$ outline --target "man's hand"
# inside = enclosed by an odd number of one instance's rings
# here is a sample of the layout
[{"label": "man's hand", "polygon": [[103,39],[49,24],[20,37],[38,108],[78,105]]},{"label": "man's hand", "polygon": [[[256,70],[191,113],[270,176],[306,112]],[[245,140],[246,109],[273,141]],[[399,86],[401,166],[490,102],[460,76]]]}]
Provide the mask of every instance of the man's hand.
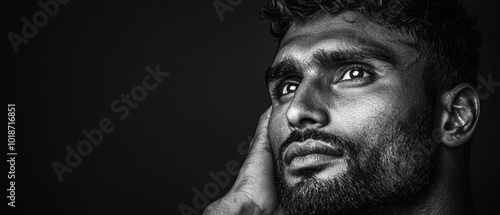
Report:
[{"label": "man's hand", "polygon": [[204,212],[205,215],[220,214],[276,214],[278,207],[278,202],[274,179],[272,150],[268,138],[268,125],[272,107],[270,107],[264,112],[259,121],[255,136],[250,145],[249,153],[242,166],[235,182],[232,188],[225,196],[209,205]]}]

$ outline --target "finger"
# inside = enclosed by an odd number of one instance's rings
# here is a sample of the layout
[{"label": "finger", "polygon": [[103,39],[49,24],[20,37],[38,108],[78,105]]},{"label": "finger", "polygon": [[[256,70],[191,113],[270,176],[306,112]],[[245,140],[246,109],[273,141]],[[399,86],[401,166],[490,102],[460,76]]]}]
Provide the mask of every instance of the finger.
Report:
[{"label": "finger", "polygon": [[268,134],[267,130],[272,107],[269,107],[261,116],[259,120],[255,135],[250,145],[249,153],[242,166],[240,170],[240,176],[255,178],[255,176],[262,177],[263,174],[268,174],[272,169],[272,154],[268,138]]},{"label": "finger", "polygon": [[[273,161],[271,149],[268,138],[268,133],[267,131],[272,107],[269,107],[261,116],[258,123],[255,135],[250,145],[249,153],[240,170],[237,178],[231,189],[224,197],[213,203],[206,209],[204,214],[241,214],[242,208],[253,209],[251,214],[273,214],[278,207],[277,198],[277,194],[275,186],[273,168]],[[250,211],[245,210],[245,214]]]},{"label": "finger", "polygon": [[274,177],[274,173],[272,151],[269,143],[267,130],[272,109],[270,106],[262,115],[260,119],[256,130],[256,134],[252,142],[249,153],[243,164],[235,184],[236,185],[235,189],[240,189],[246,193],[260,208],[266,210],[276,208],[277,197],[275,188]]},{"label": "finger", "polygon": [[250,150],[254,144],[255,143],[268,143],[268,134],[267,132],[268,128],[269,120],[272,110],[272,106],[270,106],[261,116],[259,120],[254,138],[250,144]]}]

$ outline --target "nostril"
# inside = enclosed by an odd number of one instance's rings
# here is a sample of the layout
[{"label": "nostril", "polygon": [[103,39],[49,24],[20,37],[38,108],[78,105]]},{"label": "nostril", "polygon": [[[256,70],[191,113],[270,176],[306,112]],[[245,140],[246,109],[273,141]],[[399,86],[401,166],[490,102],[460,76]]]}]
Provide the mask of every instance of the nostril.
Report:
[{"label": "nostril", "polygon": [[327,111],[320,107],[293,106],[288,109],[287,116],[289,124],[290,129],[294,130],[295,129],[304,129],[308,128],[317,127],[316,128],[325,126],[328,122],[328,115]]},{"label": "nostril", "polygon": [[319,123],[314,120],[309,118],[303,118],[305,119],[301,119],[299,125],[300,123],[301,129],[307,127],[311,127],[313,125]]},{"label": "nostril", "polygon": [[292,131],[295,130],[303,130],[307,129],[318,128],[324,126],[323,123],[322,123],[310,118],[303,118],[295,122],[289,122],[289,127]]}]

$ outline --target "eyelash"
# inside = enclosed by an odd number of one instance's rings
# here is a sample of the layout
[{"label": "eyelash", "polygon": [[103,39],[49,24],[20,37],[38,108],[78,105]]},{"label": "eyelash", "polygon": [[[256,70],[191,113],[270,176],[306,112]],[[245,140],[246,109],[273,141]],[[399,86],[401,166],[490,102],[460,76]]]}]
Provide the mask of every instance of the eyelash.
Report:
[{"label": "eyelash", "polygon": [[[341,74],[336,80],[335,83],[351,81],[362,81],[358,79],[372,78],[376,75],[372,72],[371,72],[368,66],[361,64],[349,64],[338,69],[343,72]],[[295,84],[300,85],[300,79],[298,78],[284,77],[278,80],[277,80],[275,84],[274,83],[271,89],[271,96],[275,98],[280,98],[286,95],[282,95],[281,93],[288,85],[289,84]],[[342,80],[344,76],[348,74],[352,69],[356,69],[356,68],[360,69],[368,75],[367,77],[353,78],[345,80]]]},{"label": "eyelash", "polygon": [[281,93],[288,85],[289,84],[295,84],[299,85],[300,83],[301,82],[297,79],[299,78],[291,78],[287,77],[279,80],[273,85],[271,91],[272,97],[276,98],[280,98],[285,95],[282,95]]},{"label": "eyelash", "polygon": [[[347,81],[352,81],[356,80],[357,81],[361,81],[358,79],[363,79],[369,77],[373,77],[374,75],[374,73],[369,70],[371,69],[367,66],[362,64],[349,64],[349,65],[342,67],[339,70],[343,71],[341,76],[340,77],[335,83]],[[348,80],[341,80],[350,72],[354,70],[352,69],[359,69],[361,70],[369,76],[365,77],[363,75],[363,77],[347,79]]]}]

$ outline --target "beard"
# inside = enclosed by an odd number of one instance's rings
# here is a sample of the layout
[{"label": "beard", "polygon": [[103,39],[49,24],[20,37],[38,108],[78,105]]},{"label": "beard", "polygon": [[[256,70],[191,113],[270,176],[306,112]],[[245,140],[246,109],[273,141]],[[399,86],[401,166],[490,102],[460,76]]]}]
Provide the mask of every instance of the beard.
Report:
[{"label": "beard", "polygon": [[[404,121],[379,117],[378,122],[386,122],[386,124],[377,123],[368,128],[363,128],[359,140],[346,138],[338,135],[323,133],[316,130],[294,131],[281,145],[275,159],[275,171],[276,185],[281,208],[285,214],[334,214],[373,213],[372,209],[393,203],[407,200],[421,192],[431,181],[436,164],[435,153],[435,144],[431,139],[432,111],[429,105],[422,112],[414,114]],[[294,142],[302,142],[309,139],[323,141],[341,150],[347,165],[347,170],[330,180],[314,178],[316,170],[305,170],[299,173],[301,180],[292,185],[287,182],[285,174],[285,163],[283,159],[283,154],[286,148]]]}]

